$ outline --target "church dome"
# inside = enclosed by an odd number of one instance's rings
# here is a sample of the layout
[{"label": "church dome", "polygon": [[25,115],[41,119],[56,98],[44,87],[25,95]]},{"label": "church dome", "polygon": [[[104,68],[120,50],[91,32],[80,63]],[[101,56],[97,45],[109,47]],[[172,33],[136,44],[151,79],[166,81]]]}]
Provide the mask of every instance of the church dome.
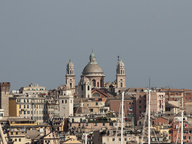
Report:
[{"label": "church dome", "polygon": [[84,107],[83,101],[81,98],[80,103],[80,107],[78,107],[75,113],[76,116],[82,115],[81,116],[89,113],[89,109],[86,107]]},{"label": "church dome", "polygon": [[101,68],[98,64],[92,64],[88,63],[85,67],[83,71],[83,75],[95,73],[101,73],[102,75],[103,72]]},{"label": "church dome", "polygon": [[82,76],[91,75],[97,75],[104,76],[103,73],[103,71],[96,61],[96,58],[94,52],[93,54],[93,50],[92,52],[89,58],[90,58],[90,62],[87,64],[83,70],[82,74],[84,75]]},{"label": "church dome", "polygon": [[81,115],[85,115],[89,113],[89,109],[86,107],[78,107],[75,114],[76,116]]}]

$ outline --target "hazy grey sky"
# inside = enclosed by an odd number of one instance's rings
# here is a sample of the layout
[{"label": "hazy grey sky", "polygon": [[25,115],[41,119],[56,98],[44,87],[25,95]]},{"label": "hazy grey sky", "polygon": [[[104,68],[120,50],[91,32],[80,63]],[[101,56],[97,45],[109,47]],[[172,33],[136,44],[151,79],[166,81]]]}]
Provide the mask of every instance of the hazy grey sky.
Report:
[{"label": "hazy grey sky", "polygon": [[96,55],[97,61],[103,70],[105,75],[105,82],[115,80],[115,74],[118,54],[126,65],[126,73],[127,87],[147,87],[148,83],[148,78],[151,76],[152,86],[168,86],[178,88],[188,88],[192,89],[192,68],[191,64],[192,60],[192,0],[127,0],[123,1],[111,0],[97,0],[93,1],[87,0],[59,0],[55,1],[51,0],[21,0],[0,0],[0,81],[11,81],[11,89],[18,89],[23,86],[27,86],[30,83],[37,83],[42,86],[46,86],[47,89],[52,89],[62,84],[65,84],[66,65],[70,57],[75,66],[76,82],[77,85],[83,69],[88,62],[92,48]]}]

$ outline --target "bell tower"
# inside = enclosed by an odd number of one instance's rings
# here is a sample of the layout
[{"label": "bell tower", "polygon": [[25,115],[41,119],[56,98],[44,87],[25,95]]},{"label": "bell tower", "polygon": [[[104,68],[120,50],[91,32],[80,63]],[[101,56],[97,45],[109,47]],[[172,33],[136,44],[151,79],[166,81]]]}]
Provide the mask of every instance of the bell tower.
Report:
[{"label": "bell tower", "polygon": [[74,89],[74,93],[75,91],[75,78],[74,69],[74,65],[71,61],[70,59],[67,65],[66,72],[66,87],[67,85],[70,89]]},{"label": "bell tower", "polygon": [[126,81],[125,68],[124,64],[120,58],[120,61],[118,56],[118,62],[116,72],[116,86],[117,84],[116,88],[120,90],[126,90]]}]

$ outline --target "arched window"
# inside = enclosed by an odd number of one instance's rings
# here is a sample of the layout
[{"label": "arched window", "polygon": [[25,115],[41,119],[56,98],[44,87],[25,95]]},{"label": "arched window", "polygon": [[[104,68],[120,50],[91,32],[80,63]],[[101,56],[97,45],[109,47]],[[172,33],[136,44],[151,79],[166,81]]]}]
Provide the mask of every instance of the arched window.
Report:
[{"label": "arched window", "polygon": [[121,87],[123,87],[123,83],[121,81]]},{"label": "arched window", "polygon": [[96,92],[94,93],[93,93],[92,97],[100,97],[100,94]]},{"label": "arched window", "polygon": [[72,83],[70,83],[70,88],[72,88]]},{"label": "arched window", "polygon": [[103,83],[102,85],[103,81],[101,78],[100,83],[100,87],[103,87]]},{"label": "arched window", "polygon": [[93,78],[92,83],[93,87],[96,87],[96,80],[94,79]]},{"label": "arched window", "polygon": [[90,87],[88,85],[87,90],[90,90]]},{"label": "arched window", "polygon": [[83,86],[82,84],[81,89],[83,92]]},{"label": "arched window", "polygon": [[121,69],[121,74],[123,74],[123,71]]}]

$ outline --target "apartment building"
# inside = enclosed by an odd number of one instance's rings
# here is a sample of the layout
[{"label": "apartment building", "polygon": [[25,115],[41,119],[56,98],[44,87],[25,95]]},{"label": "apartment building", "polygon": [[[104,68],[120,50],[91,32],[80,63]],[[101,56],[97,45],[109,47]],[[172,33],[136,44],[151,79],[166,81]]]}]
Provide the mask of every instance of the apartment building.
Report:
[{"label": "apartment building", "polygon": [[32,120],[36,120],[38,124],[42,123],[47,120],[47,116],[44,114],[45,106],[45,99],[44,97],[32,96],[28,96],[28,97],[23,94],[14,94],[12,98],[11,96],[9,99],[9,110],[10,116],[16,116],[26,118],[28,118]]},{"label": "apartment building", "polygon": [[46,95],[47,95],[48,92],[45,87],[41,86],[40,86],[37,84],[35,84],[31,83],[31,85],[30,83],[28,87],[22,87],[19,89],[19,93],[23,94],[27,96],[32,96],[41,94]]}]

